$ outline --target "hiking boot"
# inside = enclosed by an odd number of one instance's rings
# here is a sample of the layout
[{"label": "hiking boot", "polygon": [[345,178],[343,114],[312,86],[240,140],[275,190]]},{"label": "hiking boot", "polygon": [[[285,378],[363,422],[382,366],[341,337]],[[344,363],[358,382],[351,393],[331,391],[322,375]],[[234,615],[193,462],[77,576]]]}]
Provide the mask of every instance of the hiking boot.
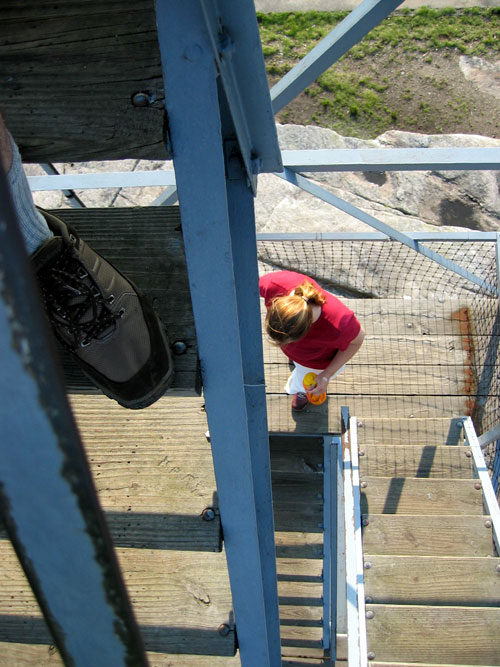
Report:
[{"label": "hiking boot", "polygon": [[299,393],[294,394],[292,401],[292,409],[298,411],[303,410],[307,405],[309,401],[306,394],[301,392],[297,392]]},{"label": "hiking boot", "polygon": [[98,388],[125,407],[135,409],[147,407],[163,395],[173,378],[173,363],[167,336],[159,319],[148,302],[128,279],[78,237],[77,233],[60,219],[45,211],[41,210],[54,237],[42,245],[31,257],[38,280],[47,314],[57,338],[70,352],[81,369]]}]

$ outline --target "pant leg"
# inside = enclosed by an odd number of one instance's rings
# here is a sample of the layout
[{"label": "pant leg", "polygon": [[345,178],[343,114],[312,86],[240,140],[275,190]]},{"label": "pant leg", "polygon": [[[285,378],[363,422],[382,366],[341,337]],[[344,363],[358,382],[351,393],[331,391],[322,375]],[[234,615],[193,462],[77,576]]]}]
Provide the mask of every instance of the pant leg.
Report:
[{"label": "pant leg", "polygon": [[21,230],[25,243],[28,254],[30,255],[42,244],[53,236],[52,232],[50,231],[44,218],[35,207],[31,191],[23,168],[20,154],[17,145],[9,133],[12,149],[12,162],[9,170],[7,174],[7,179],[14,205],[17,212]]}]

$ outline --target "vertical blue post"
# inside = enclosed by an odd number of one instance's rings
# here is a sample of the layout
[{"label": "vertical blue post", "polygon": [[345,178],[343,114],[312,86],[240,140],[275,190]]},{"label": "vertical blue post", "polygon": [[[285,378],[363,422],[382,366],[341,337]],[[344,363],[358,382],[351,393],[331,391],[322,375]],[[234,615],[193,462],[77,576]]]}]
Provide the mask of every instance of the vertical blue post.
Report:
[{"label": "vertical blue post", "polygon": [[231,160],[225,159],[223,130],[215,64],[209,37],[198,2],[194,0],[179,3],[157,0],[156,11],[166,95],[166,108],[178,190],[184,240],[219,500],[241,661],[244,667],[281,666],[278,606],[268,443],[261,349],[259,345],[260,329],[253,206],[245,177],[236,169],[231,181],[226,173],[232,169]]}]

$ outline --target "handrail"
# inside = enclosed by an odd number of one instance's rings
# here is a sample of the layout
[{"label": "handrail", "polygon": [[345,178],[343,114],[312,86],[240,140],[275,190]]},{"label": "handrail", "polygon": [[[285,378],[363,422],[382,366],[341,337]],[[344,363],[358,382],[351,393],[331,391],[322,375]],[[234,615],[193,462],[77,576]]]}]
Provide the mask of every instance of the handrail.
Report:
[{"label": "handrail", "polygon": [[500,439],[500,423],[494,427],[480,436],[478,436],[478,441],[481,449],[484,449],[490,444],[496,440]]},{"label": "handrail", "polygon": [[464,421],[464,427],[465,437],[471,449],[475,470],[481,483],[483,495],[483,500],[486,512],[490,516],[492,525],[493,538],[497,553],[500,555],[500,510],[485,460],[471,417],[466,417]]},{"label": "handrail", "polygon": [[355,417],[349,419],[347,408],[342,408],[342,417],[344,429],[342,436],[343,476],[344,490],[345,532],[345,556],[347,599],[348,664],[352,667],[367,667],[367,646],[362,546],[358,443],[357,438],[357,421]]}]

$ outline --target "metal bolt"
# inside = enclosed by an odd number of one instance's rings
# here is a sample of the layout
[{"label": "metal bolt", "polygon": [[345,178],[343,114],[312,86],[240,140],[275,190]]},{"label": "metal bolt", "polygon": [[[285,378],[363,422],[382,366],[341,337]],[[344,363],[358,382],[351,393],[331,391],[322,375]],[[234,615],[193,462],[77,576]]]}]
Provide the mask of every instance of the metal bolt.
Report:
[{"label": "metal bolt", "polygon": [[462,428],[463,426],[463,421],[458,421],[457,423],[456,421],[456,425],[458,428]]},{"label": "metal bolt", "polygon": [[372,567],[372,562],[368,561],[367,560],[364,564],[364,568],[367,569],[371,569]]},{"label": "metal bolt", "polygon": [[367,487],[367,483],[366,481],[362,481],[360,486],[362,487],[360,488],[365,488]]},{"label": "metal bolt", "polygon": [[366,612],[366,617],[367,619],[371,619],[374,618],[374,612],[370,610]]},{"label": "metal bolt", "polygon": [[374,652],[370,651],[367,655],[368,660],[374,660],[375,658],[376,657]]},{"label": "metal bolt", "polygon": [[359,455],[360,457],[365,456],[365,452],[364,450],[360,450],[359,453]]},{"label": "metal bolt", "polygon": [[215,519],[216,513],[213,507],[206,507],[202,512],[202,519],[205,521],[212,521]]},{"label": "metal bolt", "polygon": [[492,522],[490,520],[486,520],[484,525],[485,525],[486,528],[491,528],[492,526]]},{"label": "metal bolt", "polygon": [[218,628],[218,632],[220,636],[224,637],[228,636],[231,631],[231,627],[227,624],[221,624]]},{"label": "metal bolt", "polygon": [[482,486],[480,482],[478,482],[474,484],[474,488],[477,490],[481,490]]},{"label": "metal bolt", "polygon": [[470,458],[472,455],[471,451],[467,450],[465,453],[465,456]]},{"label": "metal bolt", "polygon": [[133,106],[138,107],[146,107],[150,105],[152,101],[150,95],[146,92],[136,92],[132,97],[132,102]]},{"label": "metal bolt", "polygon": [[500,565],[497,565],[496,570],[500,575]]},{"label": "metal bolt", "polygon": [[359,421],[358,424],[358,428],[362,428],[364,425],[363,421]]},{"label": "metal bolt", "polygon": [[172,348],[174,353],[174,354],[179,355],[185,354],[187,350],[187,346],[185,342],[180,340],[173,342]]},{"label": "metal bolt", "polygon": [[413,324],[412,323],[408,323],[407,326],[409,328],[413,328]]},{"label": "metal bolt", "polygon": [[368,604],[373,602],[373,598],[370,596],[366,596],[365,598],[365,602]]},{"label": "metal bolt", "polygon": [[362,525],[365,526],[369,525],[369,519],[365,518],[364,520],[363,518]]},{"label": "metal bolt", "polygon": [[414,418],[415,417],[414,414],[410,414],[409,417],[410,418]]}]

